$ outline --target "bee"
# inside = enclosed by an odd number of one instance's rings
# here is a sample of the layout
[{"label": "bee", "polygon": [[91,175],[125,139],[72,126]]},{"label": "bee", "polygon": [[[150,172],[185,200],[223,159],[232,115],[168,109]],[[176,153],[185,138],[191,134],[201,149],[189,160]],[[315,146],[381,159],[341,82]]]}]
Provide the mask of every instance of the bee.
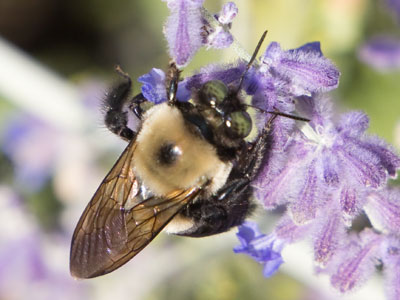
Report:
[{"label": "bee", "polygon": [[[238,86],[228,86],[217,80],[208,81],[199,89],[194,92],[192,102],[179,102],[176,97],[180,73],[174,62],[169,67],[166,86],[167,102],[153,106],[140,94],[129,100],[131,78],[118,67],[117,72],[125,79],[106,98],[105,123],[109,130],[130,142],[102,182],[84,211],[73,233],[70,256],[70,269],[72,276],[79,278],[90,278],[109,273],[120,267],[141,251],[163,230],[180,236],[203,237],[221,233],[241,224],[255,208],[252,198],[253,193],[251,183],[256,177],[268,154],[271,127],[273,119],[278,115],[301,119],[284,113],[275,112],[253,142],[246,141],[252,127],[252,121],[247,110],[249,105],[244,104],[239,95],[245,74],[253,62],[265,36],[265,32],[259,42],[253,55],[240,79]],[[124,109],[127,104],[140,120],[139,129],[135,132],[127,126],[128,116]]]}]

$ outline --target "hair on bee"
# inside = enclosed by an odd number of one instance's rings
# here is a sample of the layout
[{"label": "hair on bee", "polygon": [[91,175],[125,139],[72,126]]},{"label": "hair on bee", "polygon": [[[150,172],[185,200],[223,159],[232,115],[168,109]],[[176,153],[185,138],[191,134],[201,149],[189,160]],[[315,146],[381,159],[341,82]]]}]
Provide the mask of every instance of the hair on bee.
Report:
[{"label": "hair on bee", "polygon": [[[151,242],[156,235],[164,229],[169,233],[191,237],[203,237],[224,232],[242,223],[254,209],[252,182],[258,174],[264,160],[268,158],[273,121],[278,115],[304,121],[305,119],[276,111],[272,112],[258,110],[272,115],[253,142],[246,141],[252,127],[252,120],[247,110],[251,105],[244,104],[239,95],[246,74],[252,65],[265,37],[266,31],[261,38],[237,86],[228,86],[218,80],[210,80],[192,93],[193,101],[181,102],[176,98],[181,72],[174,63],[170,64],[167,74],[166,87],[167,101],[155,106],[140,94],[130,98],[131,78],[118,67],[117,72],[124,81],[115,87],[105,99],[105,124],[111,131],[129,142],[126,148],[102,182],[82,214],[73,234],[70,255],[70,270],[73,277],[90,278],[109,273],[127,262]],[[140,120],[139,130],[135,132],[127,126],[126,105]]]}]

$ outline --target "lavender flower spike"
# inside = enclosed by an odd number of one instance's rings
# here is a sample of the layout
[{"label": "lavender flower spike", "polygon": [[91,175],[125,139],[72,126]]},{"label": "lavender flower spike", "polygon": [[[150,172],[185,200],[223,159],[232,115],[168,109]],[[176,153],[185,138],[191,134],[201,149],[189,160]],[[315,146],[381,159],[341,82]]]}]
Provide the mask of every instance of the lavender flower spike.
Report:
[{"label": "lavender flower spike", "polygon": [[280,253],[284,246],[282,241],[277,238],[274,234],[268,235],[262,234],[255,223],[247,221],[237,228],[239,229],[237,236],[242,245],[234,247],[234,253],[244,253],[250,256],[258,262],[264,265],[263,273],[265,277],[270,277],[278,270],[283,261]]},{"label": "lavender flower spike", "polygon": [[204,0],[162,0],[166,1],[171,12],[171,15],[169,16],[164,28],[164,33],[168,42],[170,55],[179,67],[183,67],[187,65],[190,60],[197,51],[202,45],[202,38],[201,34],[203,25],[201,12],[201,8]]}]

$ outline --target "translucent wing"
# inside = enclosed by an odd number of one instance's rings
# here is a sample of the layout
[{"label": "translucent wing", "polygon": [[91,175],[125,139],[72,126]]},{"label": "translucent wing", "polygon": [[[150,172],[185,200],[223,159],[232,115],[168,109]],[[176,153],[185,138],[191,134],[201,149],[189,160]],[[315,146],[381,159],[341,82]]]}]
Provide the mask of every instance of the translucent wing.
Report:
[{"label": "translucent wing", "polygon": [[138,253],[155,237],[182,208],[200,192],[199,188],[193,188],[186,190],[178,190],[163,197],[151,197],[140,202],[140,197],[136,197],[140,187],[133,171],[132,160],[136,146],[133,140],[128,146],[101,184],[82,215],[75,229],[72,240],[70,256],[70,269],[72,276],[80,278],[91,278],[111,272],[127,262]]}]

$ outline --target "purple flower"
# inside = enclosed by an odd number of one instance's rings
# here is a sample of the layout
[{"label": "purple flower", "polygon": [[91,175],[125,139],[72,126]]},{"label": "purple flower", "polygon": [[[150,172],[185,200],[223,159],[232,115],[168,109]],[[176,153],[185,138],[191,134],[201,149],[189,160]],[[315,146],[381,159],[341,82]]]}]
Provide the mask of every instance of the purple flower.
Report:
[{"label": "purple flower", "polygon": [[230,33],[230,32],[225,30],[222,26],[218,26],[212,33],[208,35],[207,40],[207,49],[210,48],[221,49],[229,47],[232,43],[233,41],[233,37]]},{"label": "purple flower", "polygon": [[143,84],[141,90],[144,97],[148,100],[156,104],[162,103],[167,100],[166,92],[165,75],[164,71],[156,68],[153,68],[150,72],[141,76],[136,80]]},{"label": "purple flower", "polygon": [[[247,92],[254,95],[252,99],[252,104],[267,111],[278,109],[280,111],[290,113],[295,110],[295,98],[302,96],[310,96],[316,93],[330,91],[338,86],[340,73],[330,60],[324,57],[322,53],[318,42],[309,43],[295,49],[283,51],[278,43],[272,42],[267,48],[261,59],[261,63],[259,69],[253,67],[246,78],[245,87]],[[281,148],[285,145],[294,124],[293,120],[285,118],[279,118],[274,127],[273,139],[278,142],[275,146]],[[266,115],[259,113],[257,116],[259,129],[263,127],[266,121]]]},{"label": "purple flower", "polygon": [[368,217],[374,228],[381,231],[381,232],[394,234],[400,231],[400,189],[383,189],[385,190],[375,191],[371,192],[368,196],[368,199],[364,209]]},{"label": "purple flower", "polygon": [[303,239],[309,236],[313,228],[311,224],[299,225],[295,224],[289,214],[284,214],[281,218],[276,225],[274,229],[274,233],[278,239],[286,243],[294,243]]},{"label": "purple flower", "polygon": [[222,9],[219,15],[218,16],[218,21],[222,24],[227,24],[225,25],[231,24],[233,20],[236,16],[238,13],[238,9],[235,3],[233,2],[229,2],[224,4]]},{"label": "purple flower", "polygon": [[398,0],[386,0],[389,9],[395,14],[399,21],[400,21],[400,1]]},{"label": "purple flower", "polygon": [[371,230],[365,230],[358,236],[352,236],[347,244],[343,247],[341,252],[336,256],[336,266],[331,269],[331,284],[342,293],[344,293],[354,289],[359,286],[369,278],[372,274],[378,261],[376,260],[379,256],[380,247],[383,240],[381,236],[375,233]]},{"label": "purple flower", "polygon": [[381,255],[380,257],[383,263],[384,267],[385,287],[386,295],[388,300],[395,300],[400,298],[400,271],[399,273],[400,265],[400,242],[397,235],[389,235],[382,244],[381,249]]},{"label": "purple flower", "polygon": [[400,40],[397,38],[389,36],[377,36],[372,38],[359,48],[358,55],[360,60],[375,69],[382,72],[396,70],[400,68]]},{"label": "purple flower", "polygon": [[347,238],[345,236],[346,232],[345,227],[340,214],[340,211],[332,207],[328,207],[327,210],[329,213],[318,218],[314,225],[315,230],[314,237],[314,258],[319,267],[325,268],[341,247],[341,242]]},{"label": "purple flower", "polygon": [[164,33],[168,42],[170,55],[176,63],[178,67],[182,67],[186,66],[198,50],[203,46],[210,48],[222,49],[230,46],[234,40],[230,32],[231,23],[238,12],[236,5],[232,2],[226,3],[223,7],[220,13],[214,16],[209,14],[202,6],[204,0],[162,0],[167,2],[171,13],[164,27]]},{"label": "purple flower", "polygon": [[279,88],[283,88],[286,94],[290,94],[295,96],[308,95],[312,93],[327,91],[331,90],[337,87],[340,74],[336,67],[328,59],[323,56],[319,42],[308,43],[296,49],[283,51],[278,43],[272,42],[268,47],[261,59],[261,63],[260,72],[262,76],[269,78],[273,78],[274,85]]},{"label": "purple flower", "polygon": [[[192,92],[195,93],[205,83],[211,80],[221,80],[227,85],[238,82],[245,69],[245,64],[241,61],[237,62],[239,63],[226,65],[211,64],[203,68],[198,72],[192,76],[188,77],[178,83],[177,100],[184,102],[192,98]],[[150,72],[139,77],[138,81],[142,83],[142,93],[146,99],[156,104],[162,103],[167,100],[165,82],[165,72],[159,69],[153,68]]]},{"label": "purple flower", "polygon": [[[267,207],[272,207],[282,204],[287,203],[296,223],[301,224],[314,219],[319,211],[329,203],[335,202],[340,205],[344,217],[351,220],[359,213],[365,201],[365,190],[382,188],[386,183],[389,177],[395,177],[395,172],[400,166],[400,159],[389,146],[379,139],[365,135],[365,131],[368,126],[368,118],[360,112],[353,112],[344,114],[336,126],[329,118],[330,112],[329,107],[321,101],[309,102],[314,105],[313,109],[308,108],[309,115],[302,115],[310,118],[312,122],[302,124],[302,129],[293,134],[291,143],[284,149],[284,153],[275,151],[269,160],[273,166],[265,165],[255,184],[257,194]],[[274,167],[274,160],[277,156],[279,166]],[[307,112],[306,108],[301,110]]]},{"label": "purple flower", "polygon": [[[31,299],[35,300],[50,299],[87,299],[87,295],[85,289],[85,284],[77,285],[67,272],[67,260],[65,260],[64,269],[59,268],[60,264],[52,264],[53,260],[58,254],[53,245],[60,245],[60,241],[47,241],[45,235],[37,227],[30,214],[25,211],[17,195],[7,187],[0,185],[0,229],[0,294],[2,298],[9,299]],[[64,245],[62,246],[66,251],[69,238],[61,241]]]},{"label": "purple flower", "polygon": [[[147,100],[157,104],[167,101],[166,85],[165,80],[166,75],[161,69],[153,68],[150,72],[139,77],[138,81],[143,84],[141,89],[142,93]],[[186,101],[190,99],[190,90],[186,89],[185,82],[181,82],[178,84],[177,99],[180,101]]]},{"label": "purple flower", "polygon": [[15,174],[16,180],[26,188],[37,190],[48,180],[51,174],[61,146],[60,132],[46,124],[40,120],[27,115],[22,115],[9,121],[4,133],[2,150],[11,160],[15,167]]},{"label": "purple flower", "polygon": [[264,265],[263,273],[265,277],[270,277],[275,273],[283,262],[280,252],[282,251],[284,244],[272,234],[267,236],[267,235],[261,233],[255,223],[246,221],[238,229],[237,236],[241,244],[233,249],[235,253],[244,253],[250,256],[258,262]]},{"label": "purple flower", "polygon": [[209,26],[208,30],[210,31],[205,42],[208,48],[222,49],[223,48],[229,47],[232,43],[234,39],[229,30],[231,28],[231,24],[233,20],[236,16],[238,12],[237,6],[232,2],[227,2],[223,7],[220,13],[215,16],[219,23],[214,29],[209,23],[208,26]]},{"label": "purple flower", "polygon": [[162,0],[167,2],[171,13],[165,25],[164,32],[168,42],[170,55],[172,57],[179,67],[184,67],[202,45],[202,38],[201,33],[203,24],[201,12],[201,8],[204,0]]},{"label": "purple flower", "polygon": [[194,90],[200,89],[203,84],[211,80],[220,80],[227,85],[231,85],[238,82],[245,69],[245,64],[241,60],[236,63],[232,64],[211,64],[201,69],[192,76],[184,80],[186,88],[193,91]]},{"label": "purple flower", "polygon": [[[240,59],[231,64],[210,64],[182,80],[179,84],[177,97],[180,102],[195,99],[202,85],[211,80],[222,80],[232,92],[237,88],[242,77],[240,95],[247,93],[250,103],[260,109],[256,113],[256,127],[261,131],[272,115],[261,111],[278,111],[307,118],[310,122],[298,121],[280,116],[273,119],[269,143],[269,150],[256,179],[252,183],[256,196],[268,210],[284,205],[287,210],[270,235],[262,234],[254,223],[246,222],[240,226],[237,236],[241,244],[234,248],[234,252],[247,254],[264,266],[264,276],[270,276],[275,273],[283,261],[281,252],[284,245],[308,238],[313,245],[314,259],[318,270],[329,275],[333,286],[343,293],[354,289],[362,284],[373,272],[378,261],[394,265],[385,268],[385,275],[391,287],[400,284],[398,273],[400,244],[397,234],[400,228],[399,190],[386,190],[388,179],[396,177],[400,164],[400,157],[392,147],[379,138],[366,134],[369,124],[368,116],[361,112],[351,112],[343,114],[338,118],[334,115],[333,103],[323,94],[338,87],[340,73],[333,63],[323,55],[319,42],[308,43],[296,49],[282,50],[278,42],[273,42],[245,74],[247,62]],[[169,46],[170,55],[180,67],[187,65],[200,46],[219,48],[228,47],[235,40],[230,32],[231,23],[238,12],[236,5],[232,2],[225,4],[219,14],[212,15],[202,6],[203,0],[167,0],[171,13],[164,29]],[[143,83],[142,92],[145,97],[156,104],[166,101],[165,73],[154,68],[150,73],[142,76],[139,81]],[[378,40],[364,48],[371,59],[397,68],[397,44],[391,40]],[[359,235],[350,231],[354,220],[364,212],[374,229],[364,229]],[[397,299],[400,291],[395,291],[390,294],[393,299]]]}]

